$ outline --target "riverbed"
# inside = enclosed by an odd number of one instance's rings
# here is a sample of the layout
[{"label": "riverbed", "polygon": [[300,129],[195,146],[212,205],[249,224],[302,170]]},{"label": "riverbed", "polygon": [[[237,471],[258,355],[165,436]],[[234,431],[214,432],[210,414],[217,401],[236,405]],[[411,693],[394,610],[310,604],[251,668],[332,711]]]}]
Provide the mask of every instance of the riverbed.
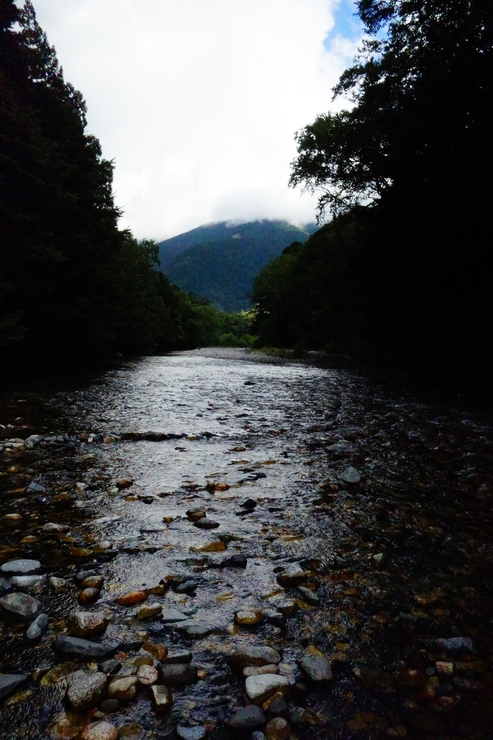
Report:
[{"label": "riverbed", "polygon": [[[4,393],[1,400],[0,525],[0,565],[22,558],[39,561],[42,578],[28,589],[7,586],[6,593],[27,591],[49,622],[37,640],[27,640],[24,620],[0,621],[0,673],[26,676],[21,686],[1,700],[0,737],[18,740],[82,736],[86,726],[106,721],[121,737],[154,739],[178,737],[247,738],[260,731],[269,739],[340,740],[395,737],[490,740],[493,735],[492,616],[493,519],[492,514],[493,428],[487,415],[376,379],[359,370],[326,368],[231,350],[200,350],[136,359],[57,391],[42,383]],[[160,712],[149,684],[135,680],[135,693],[108,703],[108,692],[82,711],[68,707],[67,692],[77,670],[101,674],[102,659],[60,653],[58,638],[75,633],[68,616],[78,611],[105,615],[104,632],[86,638],[114,648],[105,693],[118,677],[134,679],[143,664],[157,669],[156,685],[163,684],[168,656],[189,653],[196,670],[190,679],[171,689],[173,705]],[[263,696],[249,700],[244,672],[253,661],[234,666],[233,656],[257,647],[272,648],[280,657],[269,675],[283,678]],[[255,702],[266,718],[249,726],[228,725],[239,709]],[[102,584],[88,601],[81,603],[84,572]],[[67,674],[51,681],[53,667],[67,664]],[[314,675],[317,659],[331,674]]]}]

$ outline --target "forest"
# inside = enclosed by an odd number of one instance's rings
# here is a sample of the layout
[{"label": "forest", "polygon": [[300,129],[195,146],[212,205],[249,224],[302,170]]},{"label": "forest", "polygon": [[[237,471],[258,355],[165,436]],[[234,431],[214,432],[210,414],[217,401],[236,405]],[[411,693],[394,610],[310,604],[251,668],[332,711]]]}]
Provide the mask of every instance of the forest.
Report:
[{"label": "forest", "polygon": [[367,35],[354,65],[343,73],[334,91],[334,98],[352,107],[320,116],[296,134],[298,154],[292,165],[291,184],[319,193],[319,218],[329,221],[303,245],[294,244],[262,270],[255,283],[254,296],[259,308],[257,327],[261,343],[303,349],[321,349],[380,362],[464,370],[488,377],[491,369],[488,349],[492,317],[492,277],[490,209],[492,200],[493,52],[493,4],[484,0],[360,0],[357,7]]},{"label": "forest", "polygon": [[115,205],[112,190],[113,164],[103,158],[99,141],[86,133],[86,107],[82,95],[65,81],[56,54],[36,20],[35,10],[29,0],[21,10],[10,0],[0,1],[0,160],[0,346],[3,368],[37,367],[51,363],[78,363],[112,355],[181,349],[226,341],[242,344],[250,319],[245,315],[232,316],[215,310],[209,302],[178,289],[157,268],[159,247],[151,240],[136,240],[130,231],[118,229],[119,210]]}]

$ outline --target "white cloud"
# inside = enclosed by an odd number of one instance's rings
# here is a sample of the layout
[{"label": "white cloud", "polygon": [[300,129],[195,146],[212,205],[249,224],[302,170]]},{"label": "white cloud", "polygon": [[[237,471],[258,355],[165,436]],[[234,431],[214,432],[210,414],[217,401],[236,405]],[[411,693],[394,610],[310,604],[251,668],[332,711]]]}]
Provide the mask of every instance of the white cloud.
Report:
[{"label": "white cloud", "polygon": [[125,209],[121,224],[130,227],[136,236],[162,239],[213,220],[243,218],[285,218],[296,223],[314,220],[315,199],[287,188],[290,161],[295,157],[294,132],[330,107],[331,89],[355,52],[356,44],[337,38],[327,51],[324,41],[334,25],[333,12],[339,0],[69,0],[34,0],[38,20],[55,46],[67,80],[80,89],[87,101],[89,130],[100,139],[105,157],[115,160],[114,186],[117,204]]}]

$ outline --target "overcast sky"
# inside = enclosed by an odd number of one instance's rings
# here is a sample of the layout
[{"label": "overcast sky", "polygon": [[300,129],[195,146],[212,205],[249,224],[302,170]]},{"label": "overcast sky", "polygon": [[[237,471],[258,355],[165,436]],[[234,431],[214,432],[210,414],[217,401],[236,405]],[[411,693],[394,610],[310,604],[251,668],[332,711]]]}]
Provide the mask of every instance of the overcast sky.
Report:
[{"label": "overcast sky", "polygon": [[130,227],[137,238],[153,238],[159,241],[211,221],[283,218],[297,224],[314,221],[316,198],[287,187],[291,162],[296,155],[294,133],[331,107],[331,89],[355,53],[361,35],[353,0],[33,0],[39,22],[56,49],[66,79],[84,94],[88,107],[88,130],[100,139],[105,157],[115,161],[114,189],[117,203],[124,211],[120,226]]}]

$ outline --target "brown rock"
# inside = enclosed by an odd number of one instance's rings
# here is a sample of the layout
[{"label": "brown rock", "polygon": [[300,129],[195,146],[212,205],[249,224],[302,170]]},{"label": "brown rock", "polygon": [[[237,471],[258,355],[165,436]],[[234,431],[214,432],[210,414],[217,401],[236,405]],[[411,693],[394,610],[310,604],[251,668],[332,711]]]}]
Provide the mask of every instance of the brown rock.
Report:
[{"label": "brown rock", "polygon": [[162,613],[162,605],[157,603],[147,604],[140,608],[136,615],[138,620],[142,620],[154,617]]},{"label": "brown rock", "polygon": [[158,672],[156,667],[149,665],[141,665],[138,669],[137,674],[138,682],[144,685],[150,686],[157,683],[159,676]]},{"label": "brown rock", "polygon": [[116,603],[123,606],[127,606],[134,605],[140,603],[144,601],[148,598],[148,591],[144,589],[145,590],[138,590],[134,591],[124,594],[116,599]]},{"label": "brown rock", "polygon": [[104,577],[97,575],[89,576],[83,579],[81,586],[83,588],[94,588],[99,590],[102,588],[104,581]]},{"label": "brown rock", "polygon": [[91,634],[101,633],[105,631],[110,621],[106,614],[102,612],[72,612],[68,618],[68,624],[69,634],[80,637],[84,637]]},{"label": "brown rock", "polygon": [[85,728],[80,736],[80,740],[117,740],[118,736],[118,732],[114,725],[106,721],[93,722]]},{"label": "brown rock", "polygon": [[128,479],[124,478],[125,479],[120,479],[116,481],[116,487],[121,490],[126,489],[132,486],[134,482],[134,480],[129,478]]},{"label": "brown rock", "polygon": [[168,648],[161,644],[156,644],[148,642],[143,645],[143,649],[148,652],[152,655],[158,660],[162,660],[167,657],[168,652]]},{"label": "brown rock", "polygon": [[85,588],[79,593],[78,600],[80,604],[92,603],[98,599],[100,593],[99,589],[93,588]]},{"label": "brown rock", "polygon": [[290,736],[291,728],[288,722],[284,719],[280,717],[275,717],[268,722],[264,729],[266,740],[287,740]]}]

